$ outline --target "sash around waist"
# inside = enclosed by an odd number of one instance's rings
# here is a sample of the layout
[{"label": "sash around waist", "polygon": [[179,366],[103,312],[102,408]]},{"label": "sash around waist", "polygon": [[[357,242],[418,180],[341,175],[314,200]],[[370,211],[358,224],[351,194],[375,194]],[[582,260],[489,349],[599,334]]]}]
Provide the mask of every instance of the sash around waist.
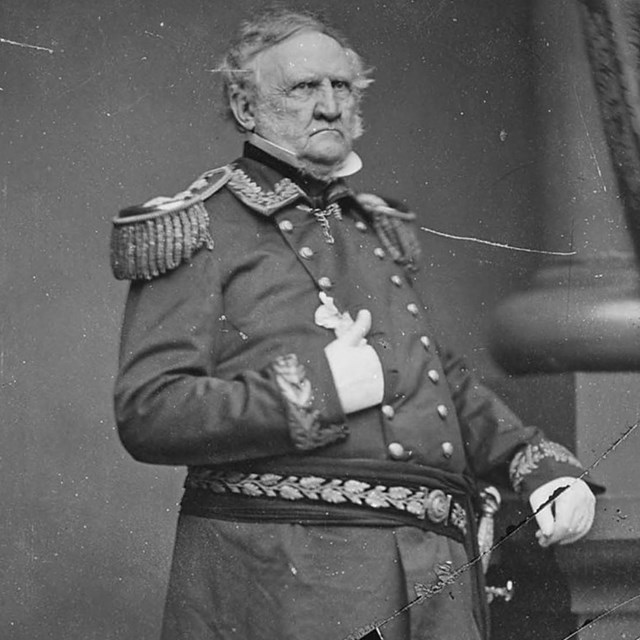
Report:
[{"label": "sash around waist", "polygon": [[467,478],[427,467],[390,461],[314,458],[274,459],[222,467],[191,467],[185,482],[185,492],[181,505],[183,514],[249,522],[263,521],[288,523],[386,527],[412,526],[438,533],[462,542],[469,542],[468,534],[475,529],[472,505],[473,485]]}]

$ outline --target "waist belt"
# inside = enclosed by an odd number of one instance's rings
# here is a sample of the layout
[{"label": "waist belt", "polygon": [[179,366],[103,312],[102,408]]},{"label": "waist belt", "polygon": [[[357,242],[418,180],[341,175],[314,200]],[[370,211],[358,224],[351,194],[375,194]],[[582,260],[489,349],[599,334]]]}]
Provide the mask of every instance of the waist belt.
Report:
[{"label": "waist belt", "polygon": [[[374,526],[389,526],[408,525],[434,531],[463,542],[470,528],[470,508],[468,496],[463,492],[449,491],[447,487],[429,486],[425,484],[401,482],[381,482],[377,479],[265,472],[261,473],[198,467],[191,469],[185,482],[186,491],[182,503],[182,513],[232,520],[338,524]],[[430,485],[437,484],[431,478]]]}]

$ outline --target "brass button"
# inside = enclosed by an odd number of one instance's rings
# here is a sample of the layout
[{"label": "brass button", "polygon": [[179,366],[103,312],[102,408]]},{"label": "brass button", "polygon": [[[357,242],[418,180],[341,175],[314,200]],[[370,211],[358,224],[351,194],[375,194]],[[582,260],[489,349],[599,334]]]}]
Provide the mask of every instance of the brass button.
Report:
[{"label": "brass button", "polygon": [[325,276],[319,278],[318,282],[319,286],[323,289],[328,289],[332,287],[332,282],[330,278]]},{"label": "brass button", "polygon": [[444,457],[448,459],[452,457],[454,449],[453,445],[449,442],[444,442],[441,446],[442,453]]},{"label": "brass button", "polygon": [[313,250],[309,247],[308,246],[304,246],[299,250],[299,254],[302,258],[306,259],[310,259],[314,254]]},{"label": "brass button", "polygon": [[367,225],[363,221],[357,220],[359,221],[356,221],[355,225],[358,230],[362,232],[366,232],[367,230]]},{"label": "brass button", "polygon": [[449,412],[447,407],[443,404],[439,404],[436,409],[436,410],[438,414],[442,419],[446,419],[448,415]]},{"label": "brass button", "polygon": [[291,221],[289,220],[283,220],[279,223],[279,227],[281,231],[286,232],[291,232],[293,229],[293,225]]},{"label": "brass button", "polygon": [[379,258],[380,259],[384,259],[386,255],[385,250],[379,247],[376,247],[373,252],[375,256]]},{"label": "brass button", "polygon": [[402,286],[402,279],[401,277],[397,275],[393,275],[390,279],[391,281],[395,286],[400,287]]},{"label": "brass button", "polygon": [[412,316],[417,316],[419,312],[419,310],[418,306],[414,303],[409,303],[406,307],[410,314],[414,315]]},{"label": "brass button", "polygon": [[407,457],[407,453],[403,445],[397,442],[393,442],[388,445],[387,449],[390,457],[396,460],[400,460]]},{"label": "brass button", "polygon": [[391,405],[385,404],[386,405],[382,405],[381,410],[383,415],[388,419],[393,419],[395,415],[395,411],[393,407]]},{"label": "brass button", "polygon": [[425,337],[424,335],[420,337],[420,340],[422,344],[425,349],[429,349],[431,343],[430,339],[426,336]]},{"label": "brass button", "polygon": [[437,384],[440,378],[439,372],[437,370],[433,369],[429,370],[427,374],[430,380],[435,384]]}]

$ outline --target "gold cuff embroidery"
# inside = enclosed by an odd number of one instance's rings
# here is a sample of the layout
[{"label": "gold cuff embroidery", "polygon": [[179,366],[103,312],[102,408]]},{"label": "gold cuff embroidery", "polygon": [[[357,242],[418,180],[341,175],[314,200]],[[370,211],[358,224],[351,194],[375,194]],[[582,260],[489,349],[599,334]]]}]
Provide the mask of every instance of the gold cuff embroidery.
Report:
[{"label": "gold cuff embroidery", "polygon": [[579,461],[568,449],[557,443],[544,439],[537,444],[529,444],[518,452],[513,458],[509,468],[509,472],[512,485],[515,491],[519,491],[524,478],[538,468],[540,461],[547,458],[551,458],[555,461],[572,465],[582,469],[582,465]]},{"label": "gold cuff embroidery", "polygon": [[313,407],[313,396],[311,386],[303,366],[299,364],[295,353],[277,358],[271,365],[278,386],[287,405],[288,424],[291,438],[296,449],[304,451],[321,447],[343,439],[347,437],[346,425],[321,423],[320,412]]}]

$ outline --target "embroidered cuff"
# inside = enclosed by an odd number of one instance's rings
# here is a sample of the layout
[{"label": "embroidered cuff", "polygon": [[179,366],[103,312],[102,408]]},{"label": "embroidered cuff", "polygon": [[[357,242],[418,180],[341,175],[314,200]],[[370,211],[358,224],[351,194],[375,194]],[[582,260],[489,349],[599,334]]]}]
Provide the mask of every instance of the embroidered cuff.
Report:
[{"label": "embroidered cuff", "polygon": [[304,367],[299,364],[295,353],[277,358],[271,365],[277,384],[287,405],[287,418],[290,435],[296,449],[303,451],[314,449],[345,439],[348,435],[346,425],[342,424],[329,424],[321,422],[319,410],[313,407],[313,397],[311,384],[307,378]]},{"label": "embroidered cuff", "polygon": [[567,449],[561,445],[543,438],[536,444],[528,444],[515,455],[511,461],[509,469],[510,479],[513,487],[516,492],[521,492],[523,483],[529,475],[533,474],[539,469],[540,465],[548,461],[554,463],[565,464],[582,470],[583,468],[578,459]]}]

